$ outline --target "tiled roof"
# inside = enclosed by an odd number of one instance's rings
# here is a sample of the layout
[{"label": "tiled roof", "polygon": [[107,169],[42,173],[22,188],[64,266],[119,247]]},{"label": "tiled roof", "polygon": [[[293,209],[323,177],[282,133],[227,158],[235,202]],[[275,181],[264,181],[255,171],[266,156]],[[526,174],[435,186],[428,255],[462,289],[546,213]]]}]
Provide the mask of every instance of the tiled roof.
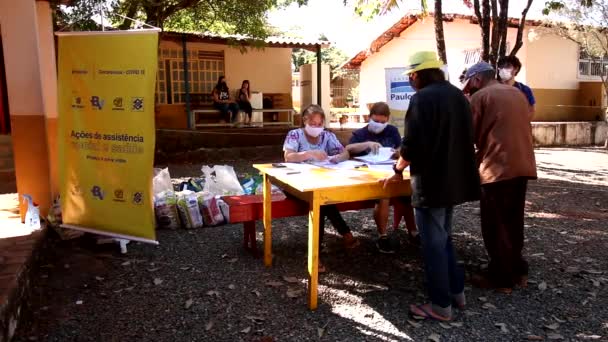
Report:
[{"label": "tiled roof", "polygon": [[325,48],[330,46],[330,42],[318,40],[309,40],[287,37],[267,37],[264,41],[241,35],[222,35],[210,33],[186,33],[169,31],[165,31],[160,34],[162,38],[173,40],[177,39],[181,40],[185,36],[188,41],[197,41],[209,43],[227,44],[231,43],[235,44],[250,45],[255,45],[260,44],[271,47],[301,48],[313,50],[319,46]]}]

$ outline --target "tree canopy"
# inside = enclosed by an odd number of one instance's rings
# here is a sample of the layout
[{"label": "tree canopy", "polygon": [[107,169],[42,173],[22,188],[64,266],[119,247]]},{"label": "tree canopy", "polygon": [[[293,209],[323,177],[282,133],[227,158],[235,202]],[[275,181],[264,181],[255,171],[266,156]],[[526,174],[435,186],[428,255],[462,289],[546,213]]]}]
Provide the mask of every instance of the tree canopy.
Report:
[{"label": "tree canopy", "polygon": [[249,36],[253,38],[266,38],[272,31],[267,22],[267,14],[270,10],[283,7],[295,3],[299,5],[305,5],[308,0],[157,0],[74,0],[67,6],[54,3],[56,29],[86,30],[99,29],[99,25],[90,18],[102,11],[112,27],[123,29],[133,28],[134,22],[124,17],[133,18],[150,25],[165,29],[181,31],[211,32],[221,34],[239,34]]}]

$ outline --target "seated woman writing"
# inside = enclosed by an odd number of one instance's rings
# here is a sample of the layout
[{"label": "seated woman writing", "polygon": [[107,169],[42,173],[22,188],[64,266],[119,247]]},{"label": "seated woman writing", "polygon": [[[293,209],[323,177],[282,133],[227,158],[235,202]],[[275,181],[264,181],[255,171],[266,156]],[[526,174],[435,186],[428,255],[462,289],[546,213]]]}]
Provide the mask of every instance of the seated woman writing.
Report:
[{"label": "seated woman writing", "polygon": [[[385,102],[377,102],[370,108],[370,117],[368,125],[360,129],[354,131],[349,143],[346,147],[350,155],[355,156],[363,155],[372,152],[376,152],[382,147],[386,147],[397,149],[401,146],[401,137],[396,127],[388,124],[390,117],[390,110],[388,106]],[[390,203],[390,199],[382,199],[377,202],[374,211],[374,219],[376,223],[378,232],[380,237],[377,242],[377,248],[382,253],[394,253],[395,251],[389,242],[387,234],[387,229]],[[404,216],[410,239],[415,244],[419,244],[419,238],[415,223],[414,215],[410,197],[401,197],[396,200],[394,209]]]},{"label": "seated woman writing", "polygon": [[228,122],[233,122],[237,119],[239,110],[238,106],[235,102],[231,100],[230,95],[229,89],[227,85],[225,76],[220,76],[217,83],[212,92],[214,109],[215,108],[221,112],[221,116],[223,121]]},{"label": "seated woman writing", "polygon": [[[302,112],[302,120],[305,127],[289,131],[283,146],[285,162],[325,161],[326,160],[337,163],[349,159],[349,153],[342,145],[333,133],[324,129],[326,117],[323,110],[320,106],[312,104],[305,108]],[[327,217],[338,232],[343,237],[345,248],[355,248],[359,243],[353,236],[348,226],[335,205],[323,205],[320,210],[320,229],[319,236],[321,242],[324,234],[325,218]],[[319,262],[319,272],[324,272],[325,268]]]}]

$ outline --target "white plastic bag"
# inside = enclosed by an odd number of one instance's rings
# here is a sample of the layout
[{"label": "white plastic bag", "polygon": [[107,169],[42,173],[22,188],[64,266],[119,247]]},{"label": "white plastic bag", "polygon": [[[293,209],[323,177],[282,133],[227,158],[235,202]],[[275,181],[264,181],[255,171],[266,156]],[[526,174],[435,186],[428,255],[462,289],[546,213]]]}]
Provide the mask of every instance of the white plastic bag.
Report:
[{"label": "white plastic bag", "polygon": [[236,175],[232,166],[224,165],[217,165],[211,168],[211,167],[205,165],[201,169],[205,177],[205,183],[203,191],[215,196],[225,196],[244,195],[244,191]]},{"label": "white plastic bag", "polygon": [[154,168],[153,187],[153,191],[154,195],[161,193],[165,191],[172,191],[174,190],[168,168],[161,169],[159,168]]},{"label": "white plastic bag", "polygon": [[[286,197],[282,190],[276,186],[275,185],[271,185],[271,200],[274,201],[281,201],[286,199]],[[256,187],[255,195],[263,195],[263,184],[259,184],[257,188]]]},{"label": "white plastic bag", "polygon": [[198,193],[197,194],[199,209],[203,218],[204,224],[207,226],[215,226],[224,223],[224,216],[223,216],[215,196],[214,196],[207,192],[203,191]]},{"label": "white plastic bag", "polygon": [[25,223],[28,228],[33,229],[40,229],[41,225],[40,224],[40,216],[39,207],[34,205],[32,197],[30,195],[24,194],[23,197],[27,204],[27,210],[25,216]]},{"label": "white plastic bag", "polygon": [[184,190],[184,191],[177,193],[177,206],[182,223],[184,228],[189,229],[195,228],[199,228],[203,226],[203,218],[200,211],[197,196],[195,192],[188,190]]}]

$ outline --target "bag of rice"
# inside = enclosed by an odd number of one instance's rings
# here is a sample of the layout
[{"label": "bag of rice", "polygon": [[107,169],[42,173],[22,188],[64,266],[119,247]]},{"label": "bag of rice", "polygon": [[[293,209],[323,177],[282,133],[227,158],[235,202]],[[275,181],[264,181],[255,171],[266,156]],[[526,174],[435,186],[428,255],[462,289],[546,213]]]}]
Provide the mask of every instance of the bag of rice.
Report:
[{"label": "bag of rice", "polygon": [[199,209],[203,218],[204,224],[207,226],[215,226],[224,223],[224,218],[218,205],[216,197],[207,192],[199,192],[197,194]]},{"label": "bag of rice", "polygon": [[182,223],[184,228],[188,229],[199,228],[203,226],[203,218],[200,212],[196,193],[192,191],[188,190],[184,190],[184,191],[177,193],[177,206]]},{"label": "bag of rice", "polygon": [[157,193],[155,197],[155,211],[157,226],[159,228],[178,229],[180,226],[179,218],[177,210],[177,197],[173,191],[168,190]]}]

